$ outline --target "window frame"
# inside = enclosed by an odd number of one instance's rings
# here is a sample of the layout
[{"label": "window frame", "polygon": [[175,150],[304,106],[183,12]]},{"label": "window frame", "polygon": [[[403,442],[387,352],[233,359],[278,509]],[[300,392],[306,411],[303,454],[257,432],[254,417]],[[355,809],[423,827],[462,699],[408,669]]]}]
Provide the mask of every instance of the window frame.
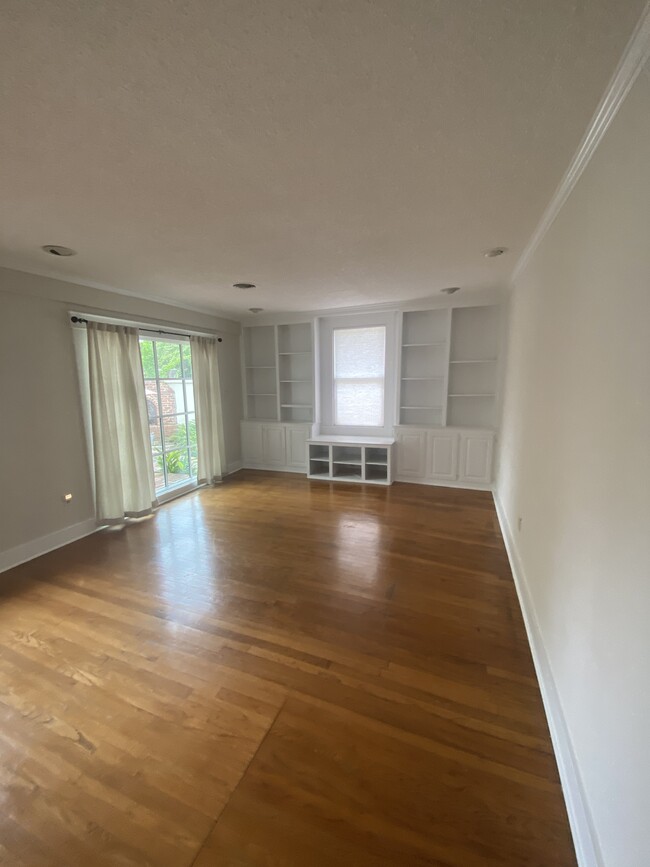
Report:
[{"label": "window frame", "polygon": [[[317,378],[318,394],[316,403],[317,413],[316,420],[320,434],[327,435],[382,437],[391,437],[394,433],[395,417],[395,392],[397,380],[397,360],[399,355],[398,340],[398,328],[399,314],[396,309],[389,310],[318,317],[317,324],[317,333],[318,374]],[[334,370],[334,331],[347,328],[351,329],[378,326],[386,326],[385,339],[384,380],[384,404],[383,423],[382,427],[363,425],[346,425],[336,424],[335,415]]]},{"label": "window frame", "polygon": [[[146,382],[156,382],[155,394],[158,406],[156,417],[160,433],[160,450],[156,450],[156,456],[163,456],[162,475],[166,485],[155,489],[158,502],[164,502],[198,486],[198,475],[194,475],[170,485],[168,481],[168,474],[164,457],[171,452],[178,450],[178,446],[168,448],[164,426],[164,419],[183,417],[186,431],[185,448],[188,457],[191,473],[193,453],[190,445],[189,430],[190,419],[196,420],[196,410],[188,411],[188,382],[192,381],[192,399],[195,407],[193,388],[193,366],[192,370],[192,379],[188,380],[183,359],[183,346],[189,346],[191,355],[191,344],[189,338],[157,336],[149,334],[146,330],[139,330],[139,342],[152,342],[153,360],[155,377],[145,376],[144,364],[142,370],[146,398]],[[160,376],[157,343],[173,344],[179,346],[180,376],[176,378]],[[180,382],[182,386],[184,408],[183,412],[163,413],[161,383],[169,381]],[[150,438],[149,444],[152,467],[154,467],[154,448]]]},{"label": "window frame", "polygon": [[[339,382],[358,383],[381,383],[382,389],[381,412],[381,419],[378,425],[353,425],[359,427],[378,429],[383,429],[384,425],[386,408],[387,343],[387,326],[383,323],[374,325],[360,324],[332,327],[332,417],[334,424],[337,428],[351,426],[338,421],[337,408],[337,386]],[[378,328],[383,330],[384,345],[383,350],[383,377],[336,377],[336,333],[344,331],[368,330],[372,328]]]}]

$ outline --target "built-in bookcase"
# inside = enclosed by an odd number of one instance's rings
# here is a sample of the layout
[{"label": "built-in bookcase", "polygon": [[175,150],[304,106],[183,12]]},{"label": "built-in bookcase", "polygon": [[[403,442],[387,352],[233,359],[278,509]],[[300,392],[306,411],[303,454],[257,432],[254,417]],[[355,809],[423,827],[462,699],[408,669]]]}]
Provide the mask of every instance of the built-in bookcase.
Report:
[{"label": "built-in bookcase", "polygon": [[457,308],[452,310],[448,389],[447,426],[483,427],[492,428],[495,424],[497,387],[498,381],[499,308],[492,306]]},{"label": "built-in bookcase", "polygon": [[445,406],[446,382],[449,354],[450,311],[445,309],[403,313],[402,329],[400,407],[399,411],[400,423],[408,425],[438,426],[445,424]]},{"label": "built-in bookcase", "polygon": [[277,374],[275,326],[262,326],[253,328],[243,328],[243,336],[246,400],[246,418],[258,420],[277,420]]},{"label": "built-in bookcase", "polygon": [[312,328],[310,323],[294,323],[296,324],[244,327],[242,336],[245,392],[246,418],[250,420],[300,422],[313,422],[313,373]]},{"label": "built-in bookcase", "polygon": [[309,422],[313,421],[313,374],[312,327],[310,323],[278,325],[278,346],[280,405],[280,417],[281,421]]}]

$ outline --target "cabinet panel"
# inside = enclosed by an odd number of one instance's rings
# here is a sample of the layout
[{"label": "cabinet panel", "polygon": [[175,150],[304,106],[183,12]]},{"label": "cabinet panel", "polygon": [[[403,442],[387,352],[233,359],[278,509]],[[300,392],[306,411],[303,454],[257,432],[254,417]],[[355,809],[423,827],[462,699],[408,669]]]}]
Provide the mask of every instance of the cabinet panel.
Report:
[{"label": "cabinet panel", "polygon": [[286,427],[286,465],[293,468],[306,470],[307,462],[307,446],[308,428],[300,428]]},{"label": "cabinet panel", "polygon": [[242,452],[244,465],[255,464],[262,464],[262,432],[261,425],[243,424],[241,429],[242,441]]},{"label": "cabinet panel", "polygon": [[285,430],[283,426],[277,425],[262,425],[261,429],[262,449],[262,459],[261,463],[266,466],[285,466]]},{"label": "cabinet panel", "polygon": [[396,441],[397,459],[397,475],[406,478],[424,478],[426,466],[426,431],[402,431],[397,433]]},{"label": "cabinet panel", "polygon": [[491,473],[493,438],[492,434],[461,434],[460,453],[460,480],[466,482],[480,483],[485,484],[491,482]]},{"label": "cabinet panel", "polygon": [[428,476],[435,478],[453,481],[457,479],[458,473],[458,433],[447,433],[429,432],[429,455]]}]

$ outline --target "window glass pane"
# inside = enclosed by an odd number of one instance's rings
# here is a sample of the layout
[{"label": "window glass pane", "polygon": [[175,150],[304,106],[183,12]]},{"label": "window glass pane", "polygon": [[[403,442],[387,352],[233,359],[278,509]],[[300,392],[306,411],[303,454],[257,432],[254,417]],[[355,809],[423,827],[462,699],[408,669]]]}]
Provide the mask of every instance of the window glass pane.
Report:
[{"label": "window glass pane", "polygon": [[195,415],[192,413],[187,415],[188,433],[188,437],[190,449],[195,455],[197,452],[197,439]]},{"label": "window glass pane", "polygon": [[385,363],[385,326],[374,326],[372,327],[334,330],[334,372],[335,378],[383,378]]},{"label": "window glass pane", "polygon": [[162,421],[165,438],[165,452],[179,448],[187,449],[187,432],[186,417],[184,414],[171,417],[163,417]]},{"label": "window glass pane", "polygon": [[170,415],[185,412],[184,391],[183,383],[181,379],[174,380],[166,380],[160,379],[161,415]]},{"label": "window glass pane", "polygon": [[168,343],[163,341],[156,341],[156,349],[158,365],[158,376],[161,378],[167,378],[180,379],[182,374],[180,348],[179,344]]},{"label": "window glass pane", "polygon": [[193,413],[195,409],[194,401],[193,380],[190,379],[185,381],[186,411]]},{"label": "window glass pane", "polygon": [[152,379],[156,377],[153,347],[153,340],[140,340],[140,346],[144,379]]},{"label": "window glass pane", "polygon": [[152,451],[155,453],[162,451],[162,442],[160,422],[157,418],[150,419],[149,426],[149,434]]},{"label": "window glass pane", "polygon": [[156,380],[151,381],[145,381],[145,393],[147,408],[147,414],[150,422],[160,415],[159,401]]},{"label": "window glass pane", "polygon": [[188,379],[192,379],[192,371],[191,348],[190,344],[186,343],[181,345],[182,366],[183,376]]},{"label": "window glass pane", "polygon": [[164,456],[165,467],[167,476],[167,485],[170,486],[186,480],[190,478],[190,459],[187,449],[178,449],[168,452],[166,452]]},{"label": "window glass pane", "polygon": [[335,384],[335,425],[383,426],[384,392],[384,385],[383,380],[365,381],[338,380]]}]

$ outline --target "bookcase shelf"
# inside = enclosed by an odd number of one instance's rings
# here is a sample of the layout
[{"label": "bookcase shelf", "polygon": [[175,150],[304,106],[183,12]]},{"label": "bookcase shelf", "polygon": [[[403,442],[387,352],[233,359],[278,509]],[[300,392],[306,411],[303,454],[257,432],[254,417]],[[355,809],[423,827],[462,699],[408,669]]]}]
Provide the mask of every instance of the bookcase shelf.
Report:
[{"label": "bookcase shelf", "polygon": [[312,423],[314,416],[313,360],[312,355],[312,327],[310,321],[276,326],[250,326],[243,329],[242,346],[244,377],[245,413],[248,420]]}]

